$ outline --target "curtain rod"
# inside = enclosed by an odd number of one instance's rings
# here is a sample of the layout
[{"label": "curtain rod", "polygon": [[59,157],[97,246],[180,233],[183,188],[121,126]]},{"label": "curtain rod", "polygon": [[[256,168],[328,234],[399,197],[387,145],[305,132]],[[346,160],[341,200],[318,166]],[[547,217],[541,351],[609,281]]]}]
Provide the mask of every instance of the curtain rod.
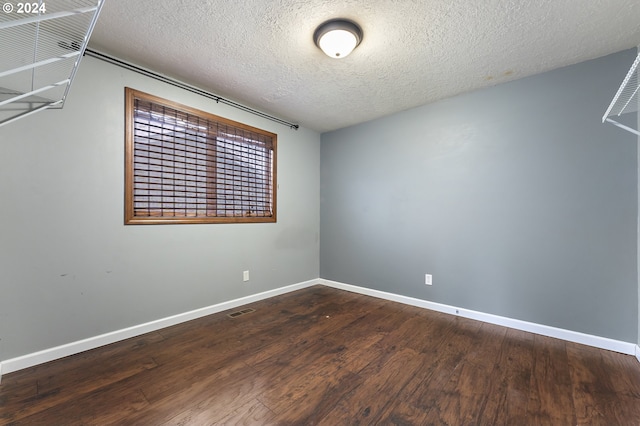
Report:
[{"label": "curtain rod", "polygon": [[163,82],[216,101],[216,103],[221,103],[278,123],[295,130],[299,130],[299,125],[289,122],[235,102],[198,88],[168,77],[130,63],[105,54],[97,51],[86,48],[85,55],[87,55],[124,68]]}]

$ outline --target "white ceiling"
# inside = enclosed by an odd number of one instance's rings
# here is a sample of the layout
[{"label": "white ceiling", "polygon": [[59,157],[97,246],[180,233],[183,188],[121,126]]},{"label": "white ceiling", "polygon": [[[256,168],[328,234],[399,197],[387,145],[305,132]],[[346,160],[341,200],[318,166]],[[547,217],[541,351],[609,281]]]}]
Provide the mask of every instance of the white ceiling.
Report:
[{"label": "white ceiling", "polygon": [[[89,45],[93,49],[112,55],[312,129],[323,132],[362,122],[461,93],[576,63],[640,45],[640,0],[433,0],[247,0],[243,1],[205,0],[106,0]],[[331,60],[313,44],[313,32],[320,23],[332,18],[347,18],[358,22],[364,33],[362,44],[347,58]]]}]

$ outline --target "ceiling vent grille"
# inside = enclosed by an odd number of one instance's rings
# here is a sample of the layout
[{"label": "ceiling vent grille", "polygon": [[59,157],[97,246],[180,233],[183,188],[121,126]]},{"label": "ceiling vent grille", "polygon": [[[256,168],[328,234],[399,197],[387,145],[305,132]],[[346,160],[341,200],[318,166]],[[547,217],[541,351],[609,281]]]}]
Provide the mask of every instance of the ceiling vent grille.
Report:
[{"label": "ceiling vent grille", "polygon": [[[602,121],[608,122],[640,136],[640,131],[617,121],[621,115],[633,112],[637,112],[640,102],[638,79],[638,75],[640,71],[640,47],[638,54],[635,60],[604,115]],[[617,117],[615,120],[610,117]]]},{"label": "ceiling vent grille", "polygon": [[4,3],[0,12],[0,43],[2,50],[0,57],[0,126],[47,108],[62,108],[102,6],[104,0],[67,0],[45,1],[26,3]]}]

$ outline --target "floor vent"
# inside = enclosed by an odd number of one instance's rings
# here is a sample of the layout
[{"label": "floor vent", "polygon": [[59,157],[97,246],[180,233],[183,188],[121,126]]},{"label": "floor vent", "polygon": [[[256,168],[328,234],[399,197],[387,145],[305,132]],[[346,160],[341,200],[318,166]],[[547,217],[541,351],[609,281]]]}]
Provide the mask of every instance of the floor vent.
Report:
[{"label": "floor vent", "polygon": [[228,317],[234,318],[250,313],[255,312],[255,310],[251,308],[248,308],[227,314]]}]

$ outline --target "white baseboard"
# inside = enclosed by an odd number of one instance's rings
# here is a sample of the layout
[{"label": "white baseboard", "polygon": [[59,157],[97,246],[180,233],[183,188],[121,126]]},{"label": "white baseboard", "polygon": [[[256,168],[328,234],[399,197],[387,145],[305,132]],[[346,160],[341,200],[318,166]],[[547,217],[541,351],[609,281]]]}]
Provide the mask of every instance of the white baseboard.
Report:
[{"label": "white baseboard", "polygon": [[0,362],[0,382],[3,374],[6,374],[64,357],[72,355],[119,341],[188,321],[265,299],[315,285],[320,283],[318,279],[307,281],[252,295],[217,304],[161,319],[119,330],[33,353]]},{"label": "white baseboard", "polygon": [[315,279],[221,303],[108,333],[11,359],[0,362],[0,383],[2,375],[75,354],[181,323],[230,309],[318,284],[392,301],[472,319],[578,343],[635,356],[640,363],[640,346],[635,344],[519,320],[480,312],[381,291],[323,279]]},{"label": "white baseboard", "polygon": [[555,338],[613,351],[636,356],[640,362],[640,348],[635,344],[558,328],[500,316],[485,313],[400,295],[324,279],[320,279],[319,283],[327,286],[397,302],[472,319]]}]

